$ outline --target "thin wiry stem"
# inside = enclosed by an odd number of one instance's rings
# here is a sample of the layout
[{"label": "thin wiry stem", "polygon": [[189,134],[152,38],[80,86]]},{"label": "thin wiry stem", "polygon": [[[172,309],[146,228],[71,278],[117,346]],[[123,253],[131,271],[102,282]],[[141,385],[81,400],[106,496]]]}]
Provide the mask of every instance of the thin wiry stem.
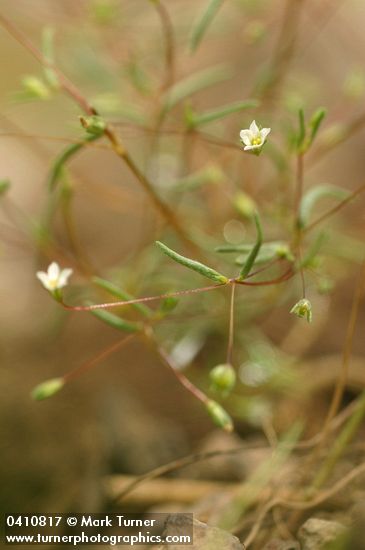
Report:
[{"label": "thin wiry stem", "polygon": [[339,211],[351,201],[356,197],[365,191],[365,183],[356,189],[347,197],[335,206],[320,216],[310,224],[305,227],[303,231],[306,232],[310,231],[319,224],[333,215]]},{"label": "thin wiry stem", "polygon": [[86,142],[82,139],[75,139],[63,137],[44,135],[13,132],[0,132],[0,137],[11,137],[23,139],[36,140],[43,140],[63,143],[70,144],[79,144],[84,146],[82,147],[111,151],[113,147],[109,146],[111,145],[92,142]]},{"label": "thin wiry stem", "polygon": [[231,286],[231,296],[230,305],[229,328],[229,336],[227,350],[227,364],[232,364],[233,345],[234,341],[234,310],[235,292],[236,284],[234,281]]},{"label": "thin wiry stem", "polygon": [[223,284],[216,285],[212,285],[205,287],[201,287],[187,290],[183,290],[170,293],[133,299],[131,300],[111,302],[100,304],[94,304],[87,306],[72,306],[65,303],[61,302],[62,306],[67,310],[74,311],[91,311],[101,309],[106,309],[116,307],[126,306],[139,303],[142,303],[159,300],[167,298],[196,293],[205,292],[217,289],[226,286],[227,282]]},{"label": "thin wiry stem", "polygon": [[166,90],[174,83],[175,77],[175,46],[174,31],[170,15],[166,7],[161,0],[155,0],[153,2],[161,21],[165,44],[165,77],[162,86],[162,91]]},{"label": "thin wiry stem", "polygon": [[63,376],[63,381],[67,382],[79,376],[91,368],[95,366],[108,357],[123,347],[133,339],[137,334],[131,334],[111,345],[106,348],[95,357],[91,360],[84,363],[68,373]]},{"label": "thin wiry stem", "polygon": [[196,398],[204,404],[208,404],[209,398],[198,388],[181,372],[173,365],[168,354],[159,344],[156,339],[153,331],[151,327],[145,327],[145,335],[148,341],[152,346],[154,350],[159,356],[162,361],[172,372],[181,384]]},{"label": "thin wiry stem", "polygon": [[91,311],[101,309],[106,309],[131,305],[133,304],[154,301],[177,296],[188,295],[196,293],[212,291],[213,290],[224,287],[230,284],[250,286],[267,286],[280,283],[285,281],[292,277],[295,274],[291,266],[284,274],[279,277],[272,280],[255,282],[241,281],[234,278],[229,280],[225,283],[218,284],[201,287],[152,296],[138,298],[130,300],[110,302],[99,304],[94,304],[86,306],[73,306],[68,304],[63,301],[60,302],[64,309],[71,311]]},{"label": "thin wiry stem", "polygon": [[329,410],[325,422],[324,431],[326,431],[330,422],[336,414],[340,406],[345,389],[348,375],[350,360],[353,344],[353,340],[355,332],[356,324],[358,317],[360,304],[365,290],[365,260],[364,260],[361,269],[358,282],[355,289],[348,325],[342,360],[342,369],[336,385]]},{"label": "thin wiry stem", "polygon": [[299,271],[301,279],[302,289],[302,297],[306,298],[306,289],[304,271],[302,264],[301,249],[303,234],[302,228],[300,222],[300,208],[303,195],[304,183],[304,155],[299,152],[297,156],[296,186],[294,208],[294,228],[295,242],[294,246],[299,264]]},{"label": "thin wiry stem", "polygon": [[295,51],[296,43],[299,35],[298,30],[300,22],[300,16],[305,0],[287,0],[285,5],[283,18],[280,32],[275,46],[273,50],[272,58],[269,69],[270,73],[270,78],[260,93],[264,102],[272,100],[278,93],[278,89],[283,82],[287,72],[287,69]]}]

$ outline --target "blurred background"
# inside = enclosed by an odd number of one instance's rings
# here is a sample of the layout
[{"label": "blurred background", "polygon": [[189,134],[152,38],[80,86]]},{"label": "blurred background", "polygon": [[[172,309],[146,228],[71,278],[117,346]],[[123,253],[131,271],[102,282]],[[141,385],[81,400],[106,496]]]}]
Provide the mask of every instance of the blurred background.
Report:
[{"label": "blurred background", "polygon": [[[306,189],[325,183],[353,191],[364,183],[365,93],[364,39],[365,5],[361,0],[272,0],[229,0],[222,2],[200,40],[195,31],[208,3],[202,0],[169,0],[162,3],[139,0],[0,0],[0,12],[27,38],[16,40],[7,23],[1,27],[2,76],[0,80],[1,179],[11,182],[0,198],[2,332],[1,337],[1,495],[3,511],[36,511],[101,510],[105,505],[102,478],[108,474],[136,475],[197,450],[233,445],[273,432],[280,434],[301,419],[307,437],[320,431],[338,375],[353,294],[363,257],[364,199],[360,196],[306,239],[306,251],[321,237],[321,248],[306,272],[307,294],[312,303],[314,319],[310,326],[288,313],[301,294],[299,277],[276,286],[237,289],[234,361],[239,381],[233,395],[222,402],[235,420],[236,434],[227,436],[216,431],[200,402],[184,389],[151,348],[139,337],[70,381],[60,393],[45,402],[31,401],[31,389],[47,378],[60,377],[93,359],[124,335],[88,313],[65,312],[43,289],[34,275],[53,261],[74,270],[65,301],[75,304],[112,300],[91,281],[95,274],[113,282],[137,297],[202,286],[207,281],[165,258],[154,246],[155,238],[188,255],[200,254],[208,264],[233,277],[237,272],[236,257],[215,253],[215,246],[254,242],[256,233],[246,210],[256,203],[263,219],[265,240],[290,242],[290,220],[295,181],[294,141],[301,107],[309,118],[319,106],[328,110],[317,140],[305,158],[304,180]],[[209,394],[209,369],[224,362],[228,335],[229,293],[223,289],[218,292],[185,296],[155,327],[156,337],[187,376]],[[53,71],[46,72],[22,43],[29,40],[60,68],[116,131],[136,164],[152,183],[154,190],[170,207],[196,245],[193,252],[166,223],[128,166],[112,150],[105,137],[91,143],[70,159],[55,192],[49,193],[48,181],[58,155],[86,135],[79,122],[81,107],[59,89]],[[361,307],[353,349],[353,361],[343,404],[350,402],[364,386],[364,311]],[[273,130],[260,158],[243,153],[238,134],[254,120]],[[191,120],[229,104],[252,101],[226,116],[192,125]],[[327,198],[316,205],[313,220],[336,203]],[[267,280],[283,273],[280,265],[262,276]],[[120,310],[128,319],[137,320],[139,312]],[[224,464],[218,477],[235,477]]]}]

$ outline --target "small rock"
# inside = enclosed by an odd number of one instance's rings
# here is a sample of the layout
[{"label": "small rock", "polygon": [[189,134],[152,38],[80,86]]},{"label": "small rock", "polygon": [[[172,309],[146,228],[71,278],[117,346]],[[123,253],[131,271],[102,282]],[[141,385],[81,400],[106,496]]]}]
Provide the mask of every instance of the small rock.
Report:
[{"label": "small rock", "polygon": [[340,536],[346,532],[346,527],[337,522],[324,520],[316,518],[310,518],[302,525],[298,532],[298,538],[302,545],[302,550],[319,550],[324,549],[326,544],[333,542]]},{"label": "small rock", "polygon": [[177,515],[172,515],[168,517],[163,535],[166,536],[185,535],[191,533],[191,526],[193,529],[193,545],[176,545],[174,544],[159,546],[158,550],[191,550],[244,550],[244,547],[237,538],[227,532],[216,527],[212,527],[193,518],[191,514],[181,514]]}]

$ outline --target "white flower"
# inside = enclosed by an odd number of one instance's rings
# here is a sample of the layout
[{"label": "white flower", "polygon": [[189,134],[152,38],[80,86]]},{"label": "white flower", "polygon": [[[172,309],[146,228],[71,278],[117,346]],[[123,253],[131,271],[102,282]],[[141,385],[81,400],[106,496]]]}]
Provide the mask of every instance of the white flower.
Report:
[{"label": "white flower", "polygon": [[312,322],[312,309],[311,302],[304,298],[300,300],[291,308],[290,312],[296,315],[301,318],[305,318],[309,323]]},{"label": "white flower", "polygon": [[47,272],[40,271],[36,273],[37,278],[40,280],[45,289],[53,293],[58,290],[66,286],[69,278],[73,271],[72,269],[68,268],[61,270],[59,265],[55,262],[52,262],[49,266]]},{"label": "white flower", "polygon": [[242,141],[245,146],[244,149],[245,151],[252,150],[256,153],[263,146],[265,142],[267,137],[271,130],[271,128],[265,128],[259,129],[254,119],[249,128],[250,129],[243,129],[240,133],[240,137]]}]

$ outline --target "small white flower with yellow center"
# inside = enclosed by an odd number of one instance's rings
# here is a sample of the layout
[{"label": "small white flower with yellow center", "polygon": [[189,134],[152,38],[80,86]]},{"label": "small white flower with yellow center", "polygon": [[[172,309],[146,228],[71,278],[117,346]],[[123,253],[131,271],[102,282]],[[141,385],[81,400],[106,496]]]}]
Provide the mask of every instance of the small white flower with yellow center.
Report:
[{"label": "small white flower with yellow center", "polygon": [[240,134],[241,142],[245,145],[244,150],[249,151],[257,155],[261,152],[261,149],[265,142],[267,137],[271,130],[271,128],[265,128],[259,129],[254,119],[249,128],[241,130]]},{"label": "small white flower with yellow center", "polygon": [[73,272],[73,270],[69,268],[61,269],[59,265],[55,262],[52,262],[49,266],[47,272],[39,271],[36,274],[37,277],[41,282],[44,288],[50,292],[58,300],[61,296],[60,290],[66,286],[69,278]]}]

